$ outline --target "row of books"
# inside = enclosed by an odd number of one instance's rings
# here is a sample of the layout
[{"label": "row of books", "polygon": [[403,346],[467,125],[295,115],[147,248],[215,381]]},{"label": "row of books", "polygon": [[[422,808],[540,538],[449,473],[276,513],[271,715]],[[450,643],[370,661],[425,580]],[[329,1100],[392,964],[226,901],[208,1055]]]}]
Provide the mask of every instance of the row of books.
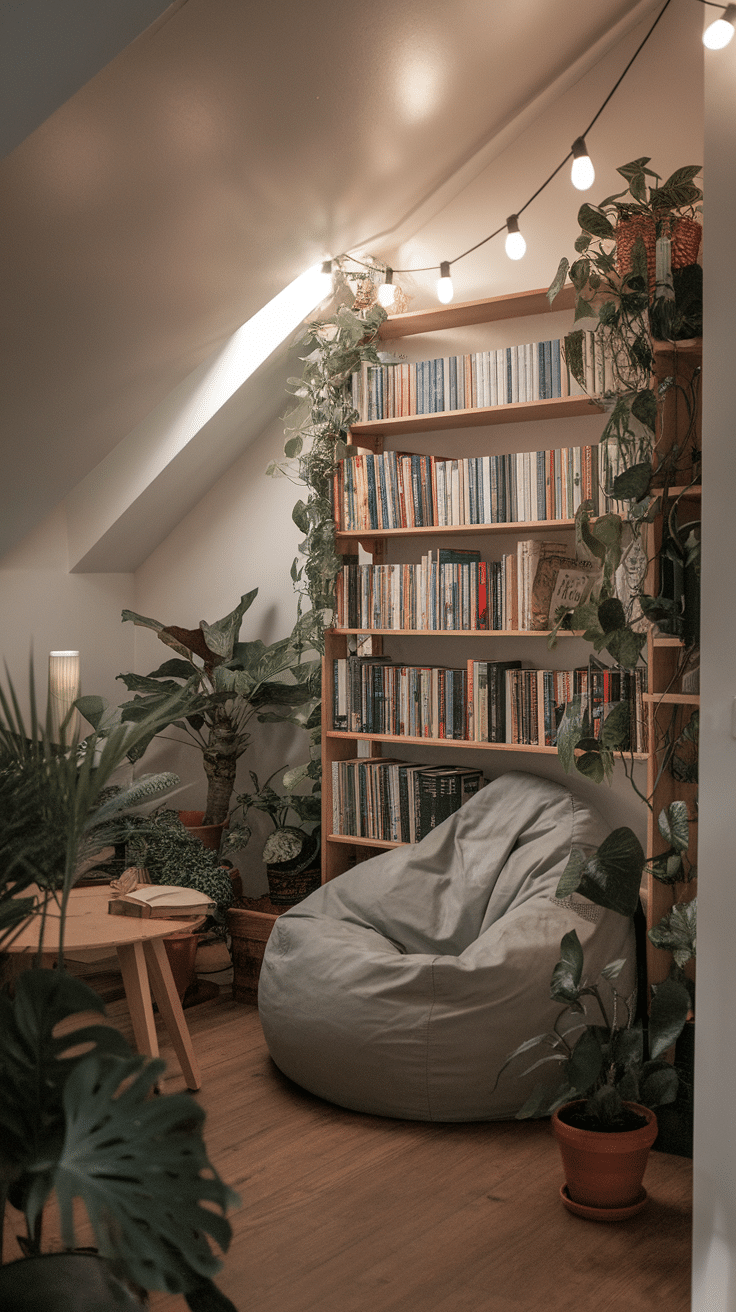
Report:
[{"label": "row of books", "polygon": [[570,381],[560,339],[545,341],[410,363],[398,361],[366,366],[352,375],[352,402],[362,421],[435,413],[560,397],[569,395]]},{"label": "row of books", "polygon": [[557,732],[567,703],[579,694],[588,706],[593,736],[598,736],[603,719],[617,702],[626,702],[630,709],[630,734],[625,749],[640,752],[648,750],[643,698],[647,686],[644,668],[628,671],[589,666],[566,670],[522,669],[521,661],[469,661],[461,668],[393,664],[388,656],[350,656],[333,660],[333,727],[338,730],[354,733],[555,747]]},{"label": "row of books", "polygon": [[514,552],[503,554],[499,560],[482,561],[479,550],[440,548],[427,552],[418,564],[401,563],[378,565],[350,563],[343,568],[336,579],[336,624],[341,628],[440,631],[511,630],[546,631],[553,627],[560,608],[570,611],[586,596],[599,577],[596,564],[571,556],[571,548],[561,543],[544,543],[533,539],[519,541]]},{"label": "row of books", "polygon": [[572,519],[583,500],[591,501],[594,515],[606,508],[599,505],[599,469],[600,447],[587,446],[453,459],[438,456],[389,452],[378,454],[367,452],[338,461],[333,494],[339,527],[344,531],[376,530],[412,527],[534,522]]},{"label": "row of books", "polygon": [[418,764],[386,758],[358,758],[332,762],[333,833],[390,842],[417,843],[452,814],[487,782],[479,770],[472,768]]}]

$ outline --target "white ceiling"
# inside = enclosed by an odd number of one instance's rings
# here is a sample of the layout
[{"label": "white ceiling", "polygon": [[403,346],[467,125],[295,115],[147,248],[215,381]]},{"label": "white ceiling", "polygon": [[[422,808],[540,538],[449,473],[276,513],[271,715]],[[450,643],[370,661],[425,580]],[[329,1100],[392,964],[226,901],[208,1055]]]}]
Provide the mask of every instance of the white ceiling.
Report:
[{"label": "white ceiling", "polygon": [[[0,164],[0,315],[2,483],[0,555],[15,543],[246,319],[313,262],[371,242],[377,254],[411,229],[412,219],[467,175],[468,162],[571,66],[625,20],[639,21],[658,5],[641,0],[374,0],[370,6],[315,0],[310,6],[289,0],[180,0],[32,131]],[[46,53],[32,64],[37,73],[18,92],[18,123],[34,124],[74,87],[51,65],[72,66],[78,82],[135,31],[101,38],[99,12],[64,33],[36,31]],[[141,27],[162,7],[153,0],[138,0],[132,28]],[[32,41],[27,23],[22,33],[26,63]],[[42,76],[45,69],[54,94],[50,105]],[[76,0],[71,9],[106,9]],[[272,414],[284,407],[279,393]]]}]

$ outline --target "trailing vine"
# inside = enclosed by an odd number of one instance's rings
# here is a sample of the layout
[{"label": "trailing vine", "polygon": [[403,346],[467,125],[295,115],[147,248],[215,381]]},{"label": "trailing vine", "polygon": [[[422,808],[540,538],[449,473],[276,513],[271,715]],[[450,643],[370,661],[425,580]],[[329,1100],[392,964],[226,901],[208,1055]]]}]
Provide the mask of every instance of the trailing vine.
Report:
[{"label": "trailing vine", "polygon": [[[298,402],[285,417],[286,440],[283,460],[271,462],[266,472],[272,476],[285,476],[308,489],[306,498],[298,498],[291,517],[304,536],[290,572],[298,596],[300,616],[303,597],[309,601],[313,621],[311,633],[316,649],[324,651],[323,631],[335,606],[335,581],[344,561],[336,549],[332,489],[338,461],[348,453],[348,429],[359,417],[352,400],[351,378],[363,363],[380,363],[376,347],[381,322],[388,316],[377,303],[358,313],[343,302],[331,316],[311,322],[298,344],[304,366],[301,377],[288,378],[287,385]],[[336,298],[355,302],[355,292],[351,285],[356,276],[339,269]]]}]

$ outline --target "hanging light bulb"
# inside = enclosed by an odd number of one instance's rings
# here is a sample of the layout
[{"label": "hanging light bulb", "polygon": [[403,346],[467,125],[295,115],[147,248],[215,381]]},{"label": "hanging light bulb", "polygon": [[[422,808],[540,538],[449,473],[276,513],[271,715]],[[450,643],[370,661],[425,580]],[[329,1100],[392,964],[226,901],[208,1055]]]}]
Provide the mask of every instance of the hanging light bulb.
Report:
[{"label": "hanging light bulb", "polygon": [[390,267],[386,267],[385,282],[378,287],[378,300],[381,306],[387,309],[393,305],[396,293],[396,288],[393,283],[393,271]]},{"label": "hanging light bulb", "polygon": [[723,15],[708,26],[705,30],[702,37],[703,43],[709,49],[716,50],[724,48],[733,38],[736,27],[736,4],[730,4],[725,7]]},{"label": "hanging light bulb", "polygon": [[442,304],[448,304],[453,300],[454,291],[451,277],[450,276],[450,263],[447,261],[442,261],[440,267],[440,277],[437,284],[437,292],[438,298]]},{"label": "hanging light bulb", "polygon": [[584,138],[578,137],[572,144],[573,163],[571,173],[572,184],[579,190],[584,191],[591,187],[595,179],[595,172]]},{"label": "hanging light bulb", "polygon": [[519,230],[518,219],[517,215],[511,215],[507,220],[507,236],[505,242],[505,248],[507,256],[512,259],[517,260],[523,257],[526,251],[526,243],[522,235]]}]

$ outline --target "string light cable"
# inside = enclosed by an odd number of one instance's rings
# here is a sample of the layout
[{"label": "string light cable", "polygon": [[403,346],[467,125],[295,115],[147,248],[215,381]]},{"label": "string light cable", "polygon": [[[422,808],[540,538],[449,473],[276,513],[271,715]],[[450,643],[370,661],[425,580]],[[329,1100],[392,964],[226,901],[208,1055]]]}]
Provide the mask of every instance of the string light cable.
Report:
[{"label": "string light cable", "polygon": [[[527,247],[519,227],[519,218],[549,185],[565,165],[573,160],[572,181],[581,191],[592,185],[595,174],[586,143],[586,139],[657,27],[672,1],[665,0],[654,21],[587,127],[574,141],[569,152],[524,204],[499,227],[459,255],[440,264],[416,268],[386,269],[385,281],[379,289],[379,299],[384,287],[392,287],[394,274],[430,273],[439,268],[438,295],[443,304],[452,300],[451,266],[468,256],[501,234],[506,232],[506,251],[510,258],[520,259]],[[704,31],[703,40],[715,28],[717,32],[717,43],[710,48],[722,48],[732,37],[736,28],[736,4],[721,5],[712,0],[699,0],[704,4],[720,9],[723,15]],[[352,262],[369,269],[374,268],[351,255]]]}]

